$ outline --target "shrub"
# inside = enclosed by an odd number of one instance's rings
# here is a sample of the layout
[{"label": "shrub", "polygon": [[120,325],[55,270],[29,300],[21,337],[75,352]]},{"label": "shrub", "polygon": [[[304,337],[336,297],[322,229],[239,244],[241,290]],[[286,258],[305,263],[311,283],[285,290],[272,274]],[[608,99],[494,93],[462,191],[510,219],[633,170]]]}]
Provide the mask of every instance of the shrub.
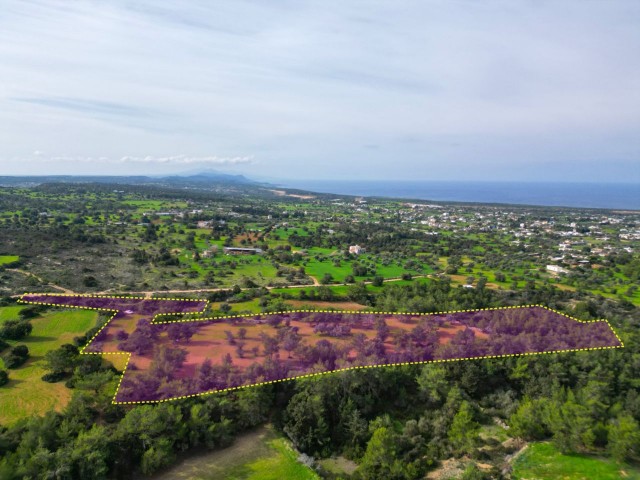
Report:
[{"label": "shrub", "polygon": [[55,383],[60,381],[66,377],[66,374],[63,372],[51,372],[42,376],[41,379],[46,382],[51,383]]},{"label": "shrub", "polygon": [[0,328],[0,338],[5,339],[15,340],[19,340],[30,334],[32,331],[33,327],[29,321],[23,320],[7,320]]},{"label": "shrub", "polygon": [[3,359],[6,367],[10,369],[18,367],[25,363],[29,356],[28,348],[24,345],[17,345],[19,346],[12,347],[7,354],[4,355]]}]

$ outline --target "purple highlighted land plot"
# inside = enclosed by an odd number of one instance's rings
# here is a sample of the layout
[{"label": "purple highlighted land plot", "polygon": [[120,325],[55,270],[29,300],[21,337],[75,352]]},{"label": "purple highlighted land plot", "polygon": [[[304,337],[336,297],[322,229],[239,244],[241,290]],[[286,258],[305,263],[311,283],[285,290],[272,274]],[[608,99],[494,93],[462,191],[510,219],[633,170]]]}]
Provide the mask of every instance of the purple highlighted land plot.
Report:
[{"label": "purple highlighted land plot", "polygon": [[183,313],[201,311],[205,304],[192,301],[106,298],[25,295],[23,301],[110,309],[119,311],[87,348],[87,352],[128,353],[130,357],[126,371],[115,397],[116,404],[161,401],[335,371],[376,366],[445,361],[515,355],[623,347],[622,343],[606,321],[582,322],[544,307],[534,306],[422,315],[418,314],[343,312],[296,312],[208,319],[172,320],[170,316],[153,320],[158,313]]},{"label": "purple highlighted land plot", "polygon": [[55,306],[79,308],[113,312],[111,319],[98,333],[84,349],[82,353],[124,353],[118,347],[118,338],[129,334],[135,331],[137,323],[150,324],[157,317],[163,315],[194,313],[198,314],[203,311],[207,304],[205,300],[171,299],[150,299],[138,297],[119,297],[47,294],[24,294],[19,301],[26,303],[43,304]]}]

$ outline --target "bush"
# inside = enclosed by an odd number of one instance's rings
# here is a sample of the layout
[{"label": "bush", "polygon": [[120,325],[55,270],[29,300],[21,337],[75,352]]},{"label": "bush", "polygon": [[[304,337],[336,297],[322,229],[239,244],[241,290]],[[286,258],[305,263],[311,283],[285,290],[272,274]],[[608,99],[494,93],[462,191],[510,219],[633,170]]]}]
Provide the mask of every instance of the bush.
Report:
[{"label": "bush", "polygon": [[34,305],[23,308],[19,313],[19,316],[24,320],[36,317],[46,310],[46,306],[40,305]]},{"label": "bush", "polygon": [[51,372],[42,376],[41,379],[46,382],[51,383],[55,383],[60,381],[66,377],[66,374],[63,372]]},{"label": "bush", "polygon": [[32,331],[33,327],[29,321],[23,320],[7,320],[0,328],[0,338],[2,339],[19,340],[30,334]]},{"label": "bush", "polygon": [[3,370],[0,370],[0,386],[2,386],[8,383],[9,379],[9,377],[7,371]]},{"label": "bush", "polygon": [[10,349],[8,353],[3,356],[3,359],[6,367],[10,369],[16,368],[20,366],[25,363],[29,356],[28,348],[24,345],[18,345]]}]

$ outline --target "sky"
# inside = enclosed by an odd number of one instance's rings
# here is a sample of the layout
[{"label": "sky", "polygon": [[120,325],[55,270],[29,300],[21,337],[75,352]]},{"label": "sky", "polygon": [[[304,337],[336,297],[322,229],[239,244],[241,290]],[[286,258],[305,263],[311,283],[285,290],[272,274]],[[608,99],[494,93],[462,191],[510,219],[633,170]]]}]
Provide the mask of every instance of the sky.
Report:
[{"label": "sky", "polygon": [[640,1],[613,0],[515,0],[367,1],[351,0],[108,1],[0,0],[0,175],[85,174],[117,175],[183,173],[213,170],[263,179],[417,180],[512,180],[640,183]]}]

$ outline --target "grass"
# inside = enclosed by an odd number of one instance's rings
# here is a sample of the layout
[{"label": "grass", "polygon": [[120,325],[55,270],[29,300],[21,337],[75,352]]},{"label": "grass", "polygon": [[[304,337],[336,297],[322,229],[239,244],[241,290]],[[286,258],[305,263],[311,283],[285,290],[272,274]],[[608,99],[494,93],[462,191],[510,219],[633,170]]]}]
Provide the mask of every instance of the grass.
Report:
[{"label": "grass", "polygon": [[319,463],[325,470],[336,476],[341,477],[347,477],[353,473],[357,469],[357,464],[343,457],[339,456],[320,460]]},{"label": "grass", "polygon": [[168,470],[154,477],[155,480],[189,479],[200,480],[279,480],[284,479],[311,480],[320,479],[314,471],[297,461],[297,454],[291,447],[288,441],[277,434],[272,428],[267,426],[259,428],[238,438],[231,446],[225,449],[187,458]]},{"label": "grass", "polygon": [[8,255],[2,255],[4,256],[0,256],[0,265],[5,265],[13,263],[19,261],[20,256]]},{"label": "grass", "polygon": [[0,324],[7,320],[19,319],[19,312],[25,307],[21,306],[9,306],[5,307],[0,307]]},{"label": "grass", "polygon": [[544,480],[548,479],[581,480],[593,479],[604,480],[617,480],[623,478],[630,480],[640,480],[640,469],[626,465],[617,464],[615,460],[581,455],[562,455],[551,443],[534,443],[518,457],[514,463],[513,478],[521,480]]},{"label": "grass", "polygon": [[[93,311],[74,310],[70,311],[56,311],[31,320],[33,330],[31,336],[19,341],[8,341],[11,345],[24,344],[29,348],[30,358],[24,365],[16,369],[9,370],[9,383],[0,388],[0,424],[7,425],[20,419],[34,415],[40,415],[51,409],[61,410],[71,397],[71,391],[64,386],[64,382],[52,384],[44,382],[40,378],[47,372],[44,368],[44,355],[49,351],[57,348],[64,343],[71,343],[74,337],[82,334],[95,325],[97,313]],[[24,307],[1,307],[0,312],[0,320],[4,321],[9,318],[15,318],[17,310]],[[0,359],[0,369],[5,367]]]}]

